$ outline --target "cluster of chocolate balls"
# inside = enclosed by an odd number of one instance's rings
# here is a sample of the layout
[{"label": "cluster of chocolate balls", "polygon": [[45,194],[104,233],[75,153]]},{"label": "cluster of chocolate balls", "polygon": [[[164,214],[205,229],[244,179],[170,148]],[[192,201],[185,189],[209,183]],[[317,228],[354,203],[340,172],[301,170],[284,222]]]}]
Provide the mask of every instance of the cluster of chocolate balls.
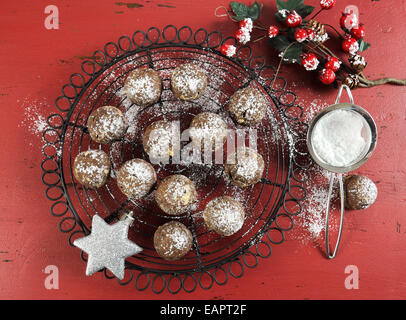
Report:
[{"label": "cluster of chocolate balls", "polygon": [[[173,122],[160,120],[149,124],[142,135],[142,145],[151,162],[138,158],[126,161],[120,168],[116,176],[118,189],[130,200],[142,199],[154,190],[154,198],[160,209],[169,216],[181,216],[191,211],[194,203],[199,199],[194,182],[184,175],[177,174],[168,176],[157,183],[157,174],[152,164],[158,159],[171,157],[178,151],[179,145],[175,143]],[[223,236],[230,236],[242,228],[245,218],[244,207],[236,200],[227,196],[222,196],[209,201],[203,213],[203,218],[207,228]],[[228,135],[228,125],[218,113],[203,112],[196,115],[190,123],[190,137],[194,146],[204,152],[213,152],[224,144]],[[88,119],[87,126],[91,139],[96,143],[109,144],[124,137],[129,125],[125,115],[115,106],[103,106],[92,112]],[[153,238],[154,246],[159,256],[167,260],[176,260],[188,253],[192,247],[193,241],[192,233],[185,225],[177,221],[170,221],[158,227]],[[86,188],[100,188],[106,183],[110,175],[111,167],[109,156],[103,150],[88,150],[77,154],[73,167],[74,178]],[[262,156],[254,150],[244,146],[237,149],[230,157],[235,161],[228,161],[225,165],[226,176],[236,185],[242,187],[250,186],[260,181],[264,170],[264,162]],[[157,71],[149,68],[132,70],[125,80],[124,89],[129,100],[138,106],[148,106],[158,102],[162,92],[162,80]],[[235,92],[230,100],[227,110],[237,124],[249,126],[258,124],[266,114],[267,102],[256,88],[249,86]],[[185,101],[198,99],[207,88],[208,79],[205,71],[195,64],[187,63],[174,68],[171,78],[171,88],[174,96]],[[211,150],[205,150],[206,141],[210,139]]]}]

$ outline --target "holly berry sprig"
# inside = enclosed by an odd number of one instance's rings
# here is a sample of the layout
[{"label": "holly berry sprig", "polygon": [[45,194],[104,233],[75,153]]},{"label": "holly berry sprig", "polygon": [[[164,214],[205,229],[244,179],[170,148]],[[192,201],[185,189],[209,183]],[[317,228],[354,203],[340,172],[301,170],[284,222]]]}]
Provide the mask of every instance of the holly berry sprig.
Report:
[{"label": "holly berry sprig", "polygon": [[[371,45],[364,40],[366,32],[363,24],[359,23],[358,16],[353,12],[344,12],[339,20],[342,33],[329,24],[322,24],[314,19],[322,11],[333,9],[337,0],[320,0],[320,10],[307,21],[307,17],[313,13],[315,7],[304,4],[304,0],[276,0],[277,11],[274,16],[283,26],[274,25],[266,26],[258,20],[260,16],[263,5],[256,1],[250,6],[232,0],[230,4],[233,15],[227,14],[232,20],[238,22],[239,27],[235,34],[235,38],[240,44],[244,45],[251,41],[255,42],[267,38],[270,45],[279,52],[282,62],[299,64],[307,71],[314,71],[318,73],[318,78],[323,84],[338,86],[337,82],[340,81],[352,88],[361,87],[370,87],[386,83],[406,85],[406,80],[387,78],[371,81],[363,73],[367,64],[364,57],[360,53],[368,49]],[[343,51],[348,54],[348,63],[346,63],[324,44],[329,37],[326,28],[331,28],[337,35]],[[236,54],[236,46],[229,44],[223,44],[220,51],[225,55],[231,57]],[[266,34],[254,40],[250,39],[254,28],[264,32]]]}]

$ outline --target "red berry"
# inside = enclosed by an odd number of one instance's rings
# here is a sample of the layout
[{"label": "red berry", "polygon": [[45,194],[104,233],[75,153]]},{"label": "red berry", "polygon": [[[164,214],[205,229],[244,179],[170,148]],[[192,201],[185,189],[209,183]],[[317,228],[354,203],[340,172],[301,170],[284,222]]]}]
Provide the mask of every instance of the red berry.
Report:
[{"label": "red berry", "polygon": [[235,34],[235,38],[242,44],[245,44],[250,41],[250,34],[248,30],[246,29],[238,29]]},{"label": "red berry", "polygon": [[354,38],[358,40],[364,38],[365,34],[365,28],[361,25],[357,26],[359,27],[355,27],[351,29],[351,34]]},{"label": "red berry", "polygon": [[227,56],[230,57],[234,56],[236,52],[236,47],[234,45],[228,44],[223,44],[220,50],[222,54]]},{"label": "red berry", "polygon": [[358,18],[356,14],[354,13],[343,13],[340,19],[340,25],[343,29],[350,30],[353,28],[358,26]]},{"label": "red berry", "polygon": [[315,31],[313,29],[309,28],[307,30],[306,28],[307,36],[307,37],[309,40],[313,40],[315,37]]},{"label": "red berry", "polygon": [[279,33],[279,28],[277,26],[273,25],[271,25],[268,29],[268,34],[269,38],[273,38],[277,36]]},{"label": "red berry", "polygon": [[354,54],[358,51],[359,47],[359,45],[356,39],[351,37],[347,37],[347,38],[343,40],[342,44],[342,48],[345,52],[349,52],[350,54]]},{"label": "red berry", "polygon": [[287,16],[286,20],[286,24],[290,27],[298,27],[302,22],[302,18],[294,9],[293,12],[292,10],[288,16]]},{"label": "red berry", "polygon": [[330,9],[335,6],[336,1],[334,0],[320,0],[320,6],[323,7],[321,8],[326,10]]},{"label": "red berry", "polygon": [[301,42],[305,41],[307,38],[307,33],[305,29],[298,28],[298,30],[297,28],[294,34],[294,38],[295,36],[296,41]]},{"label": "red berry", "polygon": [[306,53],[302,55],[301,56],[301,62],[304,68],[308,71],[314,70],[318,68],[317,67],[319,63],[319,61],[316,55],[315,54],[310,52],[311,53]]},{"label": "red berry", "polygon": [[328,85],[334,82],[335,78],[335,73],[332,69],[324,68],[326,69],[322,69],[319,76],[320,81],[324,84]]},{"label": "red berry", "polygon": [[253,22],[251,18],[246,18],[242,20],[239,23],[239,28],[242,29],[246,29],[250,32],[252,31],[253,27]]},{"label": "red berry", "polygon": [[334,57],[328,57],[327,62],[325,64],[325,68],[333,70],[334,72],[338,71],[341,65],[341,61],[338,59]]}]

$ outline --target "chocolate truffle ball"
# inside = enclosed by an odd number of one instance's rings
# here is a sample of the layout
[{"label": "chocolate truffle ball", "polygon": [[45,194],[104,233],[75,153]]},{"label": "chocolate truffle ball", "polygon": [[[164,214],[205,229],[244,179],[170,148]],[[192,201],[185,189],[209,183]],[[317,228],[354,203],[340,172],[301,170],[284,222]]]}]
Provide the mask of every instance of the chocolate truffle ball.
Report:
[{"label": "chocolate truffle ball", "polygon": [[141,106],[145,106],[156,103],[159,99],[161,95],[162,89],[162,82],[160,77],[156,71],[152,69],[138,69],[131,71],[125,81],[124,88],[128,98],[135,104]]},{"label": "chocolate truffle ball", "polygon": [[207,76],[204,70],[196,65],[191,63],[187,63],[179,66],[175,68],[172,74],[171,81],[171,85],[174,96],[183,100],[194,100],[198,98],[205,90],[207,86]]},{"label": "chocolate truffle ball", "polygon": [[227,157],[227,162],[225,166],[225,171],[227,175],[230,179],[232,183],[238,186],[243,187],[249,186],[258,183],[262,177],[264,169],[264,161],[261,155],[254,150],[250,148],[246,147],[239,147],[236,152]]},{"label": "chocolate truffle ball", "polygon": [[377,187],[373,181],[366,176],[358,175],[348,175],[344,180],[345,205],[347,209],[354,210],[358,210],[365,209],[372,205],[375,201],[377,197],[378,192]]},{"label": "chocolate truffle ball", "polygon": [[229,236],[235,233],[240,230],[243,225],[245,216],[244,209],[240,203],[232,198],[228,196],[221,196],[210,201],[207,205],[203,213],[203,218],[208,229],[213,231],[220,235]]},{"label": "chocolate truffle ball", "polygon": [[195,116],[192,121],[190,125],[189,132],[190,137],[194,146],[198,149],[202,151],[206,151],[210,152],[218,149],[222,147],[227,138],[228,132],[228,128],[226,122],[217,114],[209,112],[204,112]]},{"label": "chocolate truffle ball", "polygon": [[166,260],[175,260],[179,259],[185,255],[189,252],[192,246],[192,235],[189,229],[183,224],[179,222],[175,221],[171,221],[159,227],[154,234],[154,245],[155,249],[159,256]]},{"label": "chocolate truffle ball", "polygon": [[169,157],[171,157],[180,150],[180,134],[179,129],[175,122],[171,122],[162,120],[151,123],[145,130],[142,140],[145,152],[149,155],[151,163],[160,163],[158,162],[168,163]]},{"label": "chocolate truffle ball", "polygon": [[228,110],[231,116],[236,123],[243,125],[250,126],[254,125],[258,123],[263,119],[266,114],[267,104],[265,99],[260,92],[256,89],[249,87],[245,87],[247,88],[240,89],[233,94],[228,105]]},{"label": "chocolate truffle ball", "polygon": [[154,169],[151,164],[146,161],[142,159],[133,159],[124,163],[120,169],[117,175],[117,184],[121,191],[130,199],[135,200],[140,198],[148,194],[151,189],[156,182],[157,178],[156,173]]},{"label": "chocolate truffle ball", "polygon": [[193,182],[185,176],[181,175],[172,175],[167,177],[163,180],[159,184],[155,193],[155,198],[160,208],[166,213],[170,215],[180,215],[186,212],[196,200],[197,194],[195,186]]},{"label": "chocolate truffle ball", "polygon": [[108,155],[104,151],[100,150],[90,150],[79,153],[76,157],[74,161],[73,170],[74,177],[84,186],[90,188],[99,188],[105,184],[110,173],[111,165]]},{"label": "chocolate truffle ball", "polygon": [[88,119],[87,125],[91,139],[98,143],[107,144],[120,139],[123,137],[128,127],[128,124],[126,119],[122,112],[118,108],[111,106],[104,106],[99,108],[92,112]]}]

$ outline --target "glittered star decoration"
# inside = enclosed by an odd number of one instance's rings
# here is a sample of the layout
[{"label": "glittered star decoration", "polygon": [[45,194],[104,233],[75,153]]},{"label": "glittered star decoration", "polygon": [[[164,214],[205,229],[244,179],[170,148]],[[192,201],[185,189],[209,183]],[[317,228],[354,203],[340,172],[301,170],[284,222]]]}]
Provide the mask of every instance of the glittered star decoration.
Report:
[{"label": "glittered star decoration", "polygon": [[73,244],[88,254],[88,259],[87,264],[86,275],[91,275],[96,272],[105,268],[109,269],[115,276],[121,280],[124,278],[125,258],[129,257],[142,251],[142,248],[128,239],[128,230],[131,223],[129,219],[122,220],[112,225],[107,224],[99,215],[93,215],[91,234],[85,237],[75,240]]}]

